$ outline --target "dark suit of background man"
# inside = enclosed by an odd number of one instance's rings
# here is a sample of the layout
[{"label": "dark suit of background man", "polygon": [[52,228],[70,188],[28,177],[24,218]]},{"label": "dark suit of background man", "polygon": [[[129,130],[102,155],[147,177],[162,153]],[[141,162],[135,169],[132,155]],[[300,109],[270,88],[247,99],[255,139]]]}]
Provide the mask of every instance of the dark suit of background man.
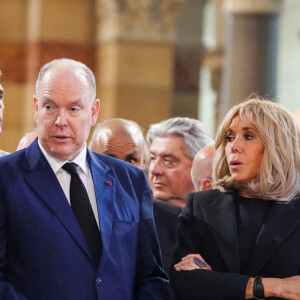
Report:
[{"label": "dark suit of background man", "polygon": [[[50,62],[42,68],[38,77],[34,102],[34,117],[37,124],[38,138],[27,148],[0,159],[0,299],[61,300],[86,300],[103,299],[107,300],[152,299],[166,299],[166,276],[162,268],[159,247],[153,220],[151,196],[143,171],[117,160],[89,151],[86,147],[86,142],[91,126],[95,125],[99,109],[99,100],[95,99],[95,79],[91,71],[81,63],[66,59],[61,59]],[[102,245],[102,254],[99,263],[95,262],[80,223],[73,212],[73,203],[69,194],[71,177],[61,166],[70,161],[77,164],[77,170],[87,192],[96,226]]]}]

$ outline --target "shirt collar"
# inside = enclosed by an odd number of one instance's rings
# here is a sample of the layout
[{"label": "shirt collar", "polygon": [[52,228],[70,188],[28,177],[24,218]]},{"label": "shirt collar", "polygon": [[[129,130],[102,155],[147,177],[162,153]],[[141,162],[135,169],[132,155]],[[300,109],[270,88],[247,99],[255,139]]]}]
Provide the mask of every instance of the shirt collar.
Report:
[{"label": "shirt collar", "polygon": [[[39,140],[38,139],[38,144],[42,152],[43,153],[54,172],[56,174],[61,168],[65,163],[70,162],[68,161],[62,161],[52,156],[44,149]],[[76,163],[82,170],[87,176],[88,174],[88,166],[86,158],[87,152],[86,142],[83,148],[79,154],[72,162]]]}]

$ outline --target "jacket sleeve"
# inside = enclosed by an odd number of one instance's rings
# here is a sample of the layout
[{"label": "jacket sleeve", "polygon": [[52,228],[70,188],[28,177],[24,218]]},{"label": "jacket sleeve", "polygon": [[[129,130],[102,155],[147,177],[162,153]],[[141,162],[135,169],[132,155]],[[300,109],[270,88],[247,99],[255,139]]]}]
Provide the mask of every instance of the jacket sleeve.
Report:
[{"label": "jacket sleeve", "polygon": [[142,171],[141,180],[141,194],[139,199],[140,205],[140,225],[139,229],[138,256],[137,283],[136,288],[135,299],[143,300],[150,299],[158,299],[165,300],[169,299],[167,288],[168,278],[163,268],[160,248],[154,223],[153,212],[153,207],[150,189],[148,185],[147,180],[143,172]]},{"label": "jacket sleeve", "polygon": [[6,217],[5,210],[6,212],[5,206],[3,202],[3,198],[1,194],[0,195],[0,299],[3,300],[23,300],[27,299],[15,291],[13,287],[10,283],[6,282],[6,277],[5,273],[6,265],[6,260],[7,254],[6,256],[7,240],[7,232]]},{"label": "jacket sleeve", "polygon": [[[232,273],[211,271],[198,269],[190,271],[175,271],[173,267],[171,274],[171,283],[176,293],[177,299],[187,299],[191,300],[195,299],[199,300],[203,299],[207,300],[214,299],[226,299],[235,300],[245,299],[245,295],[246,287],[250,276],[248,276]],[[175,253],[175,259],[174,264],[179,262],[183,257],[189,254],[199,253],[201,255],[202,250],[205,246],[205,237],[198,234],[196,234],[197,230],[194,225],[194,211],[195,207],[193,202],[194,200],[193,193],[188,196],[185,207],[179,217],[178,241],[179,243]]]}]

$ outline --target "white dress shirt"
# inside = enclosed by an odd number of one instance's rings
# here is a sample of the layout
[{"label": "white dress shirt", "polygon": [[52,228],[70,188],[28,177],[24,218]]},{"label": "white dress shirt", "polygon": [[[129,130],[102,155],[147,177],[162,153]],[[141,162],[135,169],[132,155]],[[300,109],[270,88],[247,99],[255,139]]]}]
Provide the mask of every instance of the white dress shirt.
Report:
[{"label": "white dress shirt", "polygon": [[[80,153],[72,162],[78,165],[77,171],[87,191],[91,205],[98,227],[99,227],[99,219],[96,199],[94,185],[92,175],[88,163],[86,159],[87,148],[85,143],[84,147]],[[70,189],[71,175],[61,167],[66,163],[71,161],[61,161],[54,157],[49,154],[38,141],[39,146],[46,159],[50,165],[56,176],[70,205]]]}]

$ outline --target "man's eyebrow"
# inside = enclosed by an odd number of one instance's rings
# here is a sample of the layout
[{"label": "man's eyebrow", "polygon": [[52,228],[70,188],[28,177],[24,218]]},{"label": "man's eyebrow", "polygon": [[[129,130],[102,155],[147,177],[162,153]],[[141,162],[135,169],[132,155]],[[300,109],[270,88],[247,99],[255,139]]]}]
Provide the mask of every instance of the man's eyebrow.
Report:
[{"label": "man's eyebrow", "polygon": [[134,152],[126,155],[126,159],[131,158],[136,158],[137,154],[137,152]]},{"label": "man's eyebrow", "polygon": [[[46,103],[53,103],[53,101],[49,98],[45,98],[41,100],[41,102]],[[38,98],[38,100],[39,100],[39,99]]]},{"label": "man's eyebrow", "polygon": [[171,154],[165,154],[161,156],[164,158],[171,158],[172,159],[177,160],[179,159],[175,156]]},{"label": "man's eyebrow", "polygon": [[108,156],[116,158],[117,157],[113,154],[109,152],[105,151],[102,153]]},{"label": "man's eyebrow", "polygon": [[73,101],[69,104],[72,105],[78,105],[82,104],[83,101],[80,99],[78,99]]},{"label": "man's eyebrow", "polygon": [[[169,153],[165,153],[167,154],[160,155],[164,158],[168,158],[179,159],[177,157]],[[150,151],[150,155],[158,156],[160,156],[156,154]]]}]

